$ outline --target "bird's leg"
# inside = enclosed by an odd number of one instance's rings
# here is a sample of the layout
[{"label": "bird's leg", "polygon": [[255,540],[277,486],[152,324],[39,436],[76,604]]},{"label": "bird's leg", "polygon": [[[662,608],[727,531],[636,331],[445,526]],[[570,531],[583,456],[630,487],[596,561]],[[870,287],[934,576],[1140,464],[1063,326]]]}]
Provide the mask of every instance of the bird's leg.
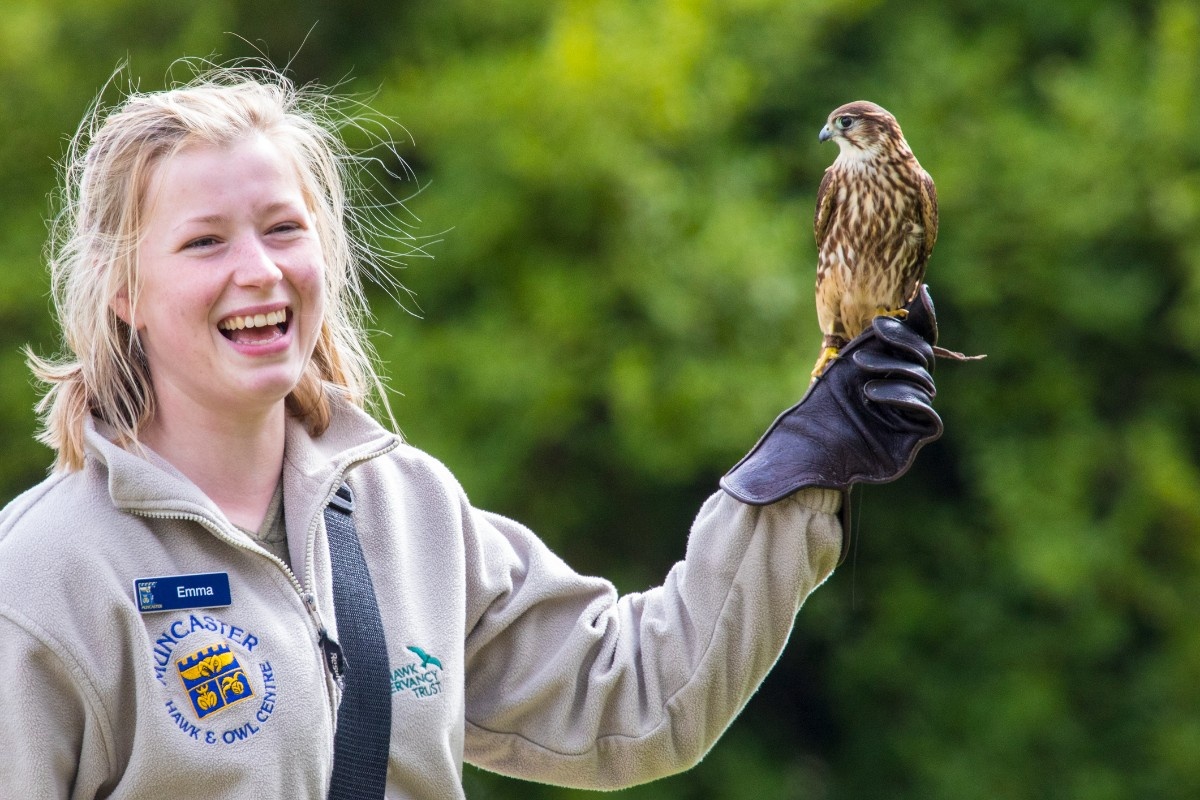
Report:
[{"label": "bird's leg", "polygon": [[821,376],[827,367],[838,357],[839,351],[839,347],[825,346],[812,371],[811,376],[814,381]]},{"label": "bird's leg", "polygon": [[811,375],[813,381],[819,378],[838,356],[840,351],[849,341],[846,337],[835,334],[826,334],[823,338],[823,350],[815,365]]}]

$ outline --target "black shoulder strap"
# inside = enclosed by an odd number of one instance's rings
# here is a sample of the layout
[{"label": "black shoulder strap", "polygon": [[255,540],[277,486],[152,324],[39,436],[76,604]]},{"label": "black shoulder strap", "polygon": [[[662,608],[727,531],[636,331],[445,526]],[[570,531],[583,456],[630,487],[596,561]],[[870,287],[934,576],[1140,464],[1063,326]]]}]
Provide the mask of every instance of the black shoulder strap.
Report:
[{"label": "black shoulder strap", "polygon": [[329,800],[364,800],[384,797],[391,726],[390,672],[384,631],[373,585],[357,534],[353,518],[354,498],[347,484],[342,484],[324,512],[332,568],[334,601],[339,643],[333,646],[335,653],[339,645],[344,681],[335,737],[334,758]]}]

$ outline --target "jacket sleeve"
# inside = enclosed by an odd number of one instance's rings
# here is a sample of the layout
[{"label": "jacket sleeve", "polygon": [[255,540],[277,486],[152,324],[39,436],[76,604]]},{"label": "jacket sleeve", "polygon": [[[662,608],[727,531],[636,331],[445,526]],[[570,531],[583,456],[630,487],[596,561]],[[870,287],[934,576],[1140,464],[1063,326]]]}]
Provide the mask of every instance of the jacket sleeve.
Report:
[{"label": "jacket sleeve", "polygon": [[95,798],[108,771],[105,724],[97,694],[91,690],[80,665],[55,642],[51,634],[17,612],[0,605],[0,716],[0,786],[17,796],[30,800],[78,800]]},{"label": "jacket sleeve", "polygon": [[719,491],[704,504],[693,526],[685,559],[674,566],[660,588],[619,597],[610,582],[576,575],[524,527],[498,516],[473,511],[467,530],[468,576],[475,583],[467,611],[465,757],[479,766],[513,776],[574,787],[612,789],[648,781],[686,769],[699,761],[753,694],[782,651],[801,602],[832,572],[840,553],[839,494],[824,490],[805,490],[772,506],[748,507]]}]

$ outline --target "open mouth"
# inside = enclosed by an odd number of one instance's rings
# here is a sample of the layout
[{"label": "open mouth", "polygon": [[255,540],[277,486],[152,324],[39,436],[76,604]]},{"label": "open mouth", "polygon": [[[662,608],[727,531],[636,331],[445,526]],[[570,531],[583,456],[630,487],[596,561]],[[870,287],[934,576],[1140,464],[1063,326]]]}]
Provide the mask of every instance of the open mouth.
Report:
[{"label": "open mouth", "polygon": [[218,328],[223,336],[232,342],[244,344],[259,344],[272,341],[286,334],[290,320],[288,309],[279,310],[263,314],[227,317],[218,324]]}]

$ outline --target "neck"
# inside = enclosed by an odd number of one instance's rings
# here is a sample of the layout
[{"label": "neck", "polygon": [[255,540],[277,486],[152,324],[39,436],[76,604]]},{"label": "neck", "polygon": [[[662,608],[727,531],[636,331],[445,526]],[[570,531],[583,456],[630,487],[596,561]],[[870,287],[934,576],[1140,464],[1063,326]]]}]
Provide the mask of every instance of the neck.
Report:
[{"label": "neck", "polygon": [[184,414],[165,414],[161,408],[154,419],[142,432],[140,440],[186,476],[216,504],[233,524],[254,531],[260,526],[281,475],[285,432],[285,414],[283,402],[279,402],[253,418],[210,418],[190,419]]}]

